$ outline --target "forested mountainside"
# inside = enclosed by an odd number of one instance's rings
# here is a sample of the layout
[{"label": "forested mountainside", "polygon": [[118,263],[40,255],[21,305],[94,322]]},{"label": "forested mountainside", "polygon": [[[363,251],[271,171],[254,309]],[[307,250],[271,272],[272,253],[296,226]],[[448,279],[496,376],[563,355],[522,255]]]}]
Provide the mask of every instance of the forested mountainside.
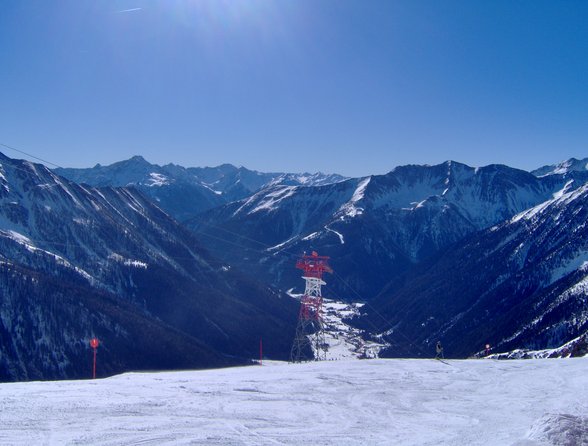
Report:
[{"label": "forested mountainside", "polygon": [[387,354],[391,356],[406,355],[422,355],[433,351],[434,342],[442,340],[447,355],[457,357],[467,356],[483,350],[485,344],[489,342],[495,351],[506,351],[519,348],[538,349],[555,348],[588,332],[588,183],[579,188],[560,195],[495,226],[475,234],[453,246],[437,259],[426,262],[400,279],[392,282],[372,303],[372,310],[362,322],[371,326],[375,324],[385,340],[392,344]]},{"label": "forested mountainside", "polygon": [[[264,337],[266,354],[278,358],[286,358],[290,349],[298,308],[293,300],[276,290],[257,283],[216,258],[200,245],[193,235],[136,190],[123,188],[92,188],[67,181],[41,165],[11,159],[1,155],[0,160],[0,261],[1,317],[3,379],[22,379],[82,376],[87,370],[72,359],[88,354],[85,339],[94,334],[102,338],[106,351],[114,352],[103,370],[118,371],[136,368],[183,367],[189,364],[218,365],[257,357],[259,338]],[[135,343],[144,344],[177,338],[177,346],[193,345],[189,348],[166,348],[165,343],[152,346],[161,353],[158,361],[143,355],[124,355]],[[36,363],[30,362],[37,349],[48,353]],[[54,355],[57,359],[49,360],[46,355]]]}]

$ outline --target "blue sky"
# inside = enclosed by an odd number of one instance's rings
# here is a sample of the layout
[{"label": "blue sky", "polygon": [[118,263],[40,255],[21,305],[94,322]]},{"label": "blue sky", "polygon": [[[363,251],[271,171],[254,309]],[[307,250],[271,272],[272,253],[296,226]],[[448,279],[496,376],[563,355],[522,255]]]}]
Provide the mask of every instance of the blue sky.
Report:
[{"label": "blue sky", "polygon": [[[498,163],[529,169],[573,157],[588,157],[588,1],[291,0],[89,0],[51,1],[6,0],[0,3],[0,141],[64,167],[89,167],[97,163],[108,164],[140,154],[152,163],[202,167],[230,163],[264,171],[322,171],[354,176],[385,173],[400,164],[433,164],[451,159],[475,166]],[[23,156],[2,148],[9,157]]]}]

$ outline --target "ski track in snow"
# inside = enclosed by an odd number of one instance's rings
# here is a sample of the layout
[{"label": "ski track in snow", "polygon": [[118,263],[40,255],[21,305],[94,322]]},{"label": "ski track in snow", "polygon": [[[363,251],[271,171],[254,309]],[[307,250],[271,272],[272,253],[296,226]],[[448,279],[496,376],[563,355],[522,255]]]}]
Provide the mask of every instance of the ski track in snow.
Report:
[{"label": "ski track in snow", "polygon": [[165,445],[300,445],[511,445],[522,446],[555,444],[588,445],[587,358],[576,359],[507,361],[479,360],[449,361],[451,367],[434,360],[381,360],[323,362],[292,364],[271,362],[258,366],[200,371],[152,373],[131,373],[105,379],[82,381],[11,383],[0,384],[0,444],[7,445]]}]

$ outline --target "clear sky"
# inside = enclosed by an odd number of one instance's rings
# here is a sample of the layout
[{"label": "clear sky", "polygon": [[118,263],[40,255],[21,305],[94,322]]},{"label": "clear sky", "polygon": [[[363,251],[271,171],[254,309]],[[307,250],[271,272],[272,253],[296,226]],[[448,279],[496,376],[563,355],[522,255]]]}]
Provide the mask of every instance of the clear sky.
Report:
[{"label": "clear sky", "polygon": [[[494,0],[69,0],[3,0],[0,4],[0,141],[64,167],[90,167],[97,163],[108,164],[140,154],[152,163],[208,166],[229,163],[263,171],[322,171],[354,176],[384,173],[402,164],[433,164],[451,159],[475,166],[497,163],[530,169],[572,157],[588,157],[588,1]],[[24,157],[5,148],[0,149],[10,157]]]}]

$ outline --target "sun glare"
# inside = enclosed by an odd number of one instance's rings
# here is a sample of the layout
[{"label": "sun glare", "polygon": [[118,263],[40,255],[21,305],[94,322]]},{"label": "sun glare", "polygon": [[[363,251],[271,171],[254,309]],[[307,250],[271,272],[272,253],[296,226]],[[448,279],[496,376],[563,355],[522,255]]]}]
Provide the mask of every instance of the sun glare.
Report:
[{"label": "sun glare", "polygon": [[177,3],[176,12],[185,24],[194,23],[206,23],[208,26],[216,28],[232,28],[242,26],[260,26],[270,10],[270,2],[258,0],[186,0]]}]

